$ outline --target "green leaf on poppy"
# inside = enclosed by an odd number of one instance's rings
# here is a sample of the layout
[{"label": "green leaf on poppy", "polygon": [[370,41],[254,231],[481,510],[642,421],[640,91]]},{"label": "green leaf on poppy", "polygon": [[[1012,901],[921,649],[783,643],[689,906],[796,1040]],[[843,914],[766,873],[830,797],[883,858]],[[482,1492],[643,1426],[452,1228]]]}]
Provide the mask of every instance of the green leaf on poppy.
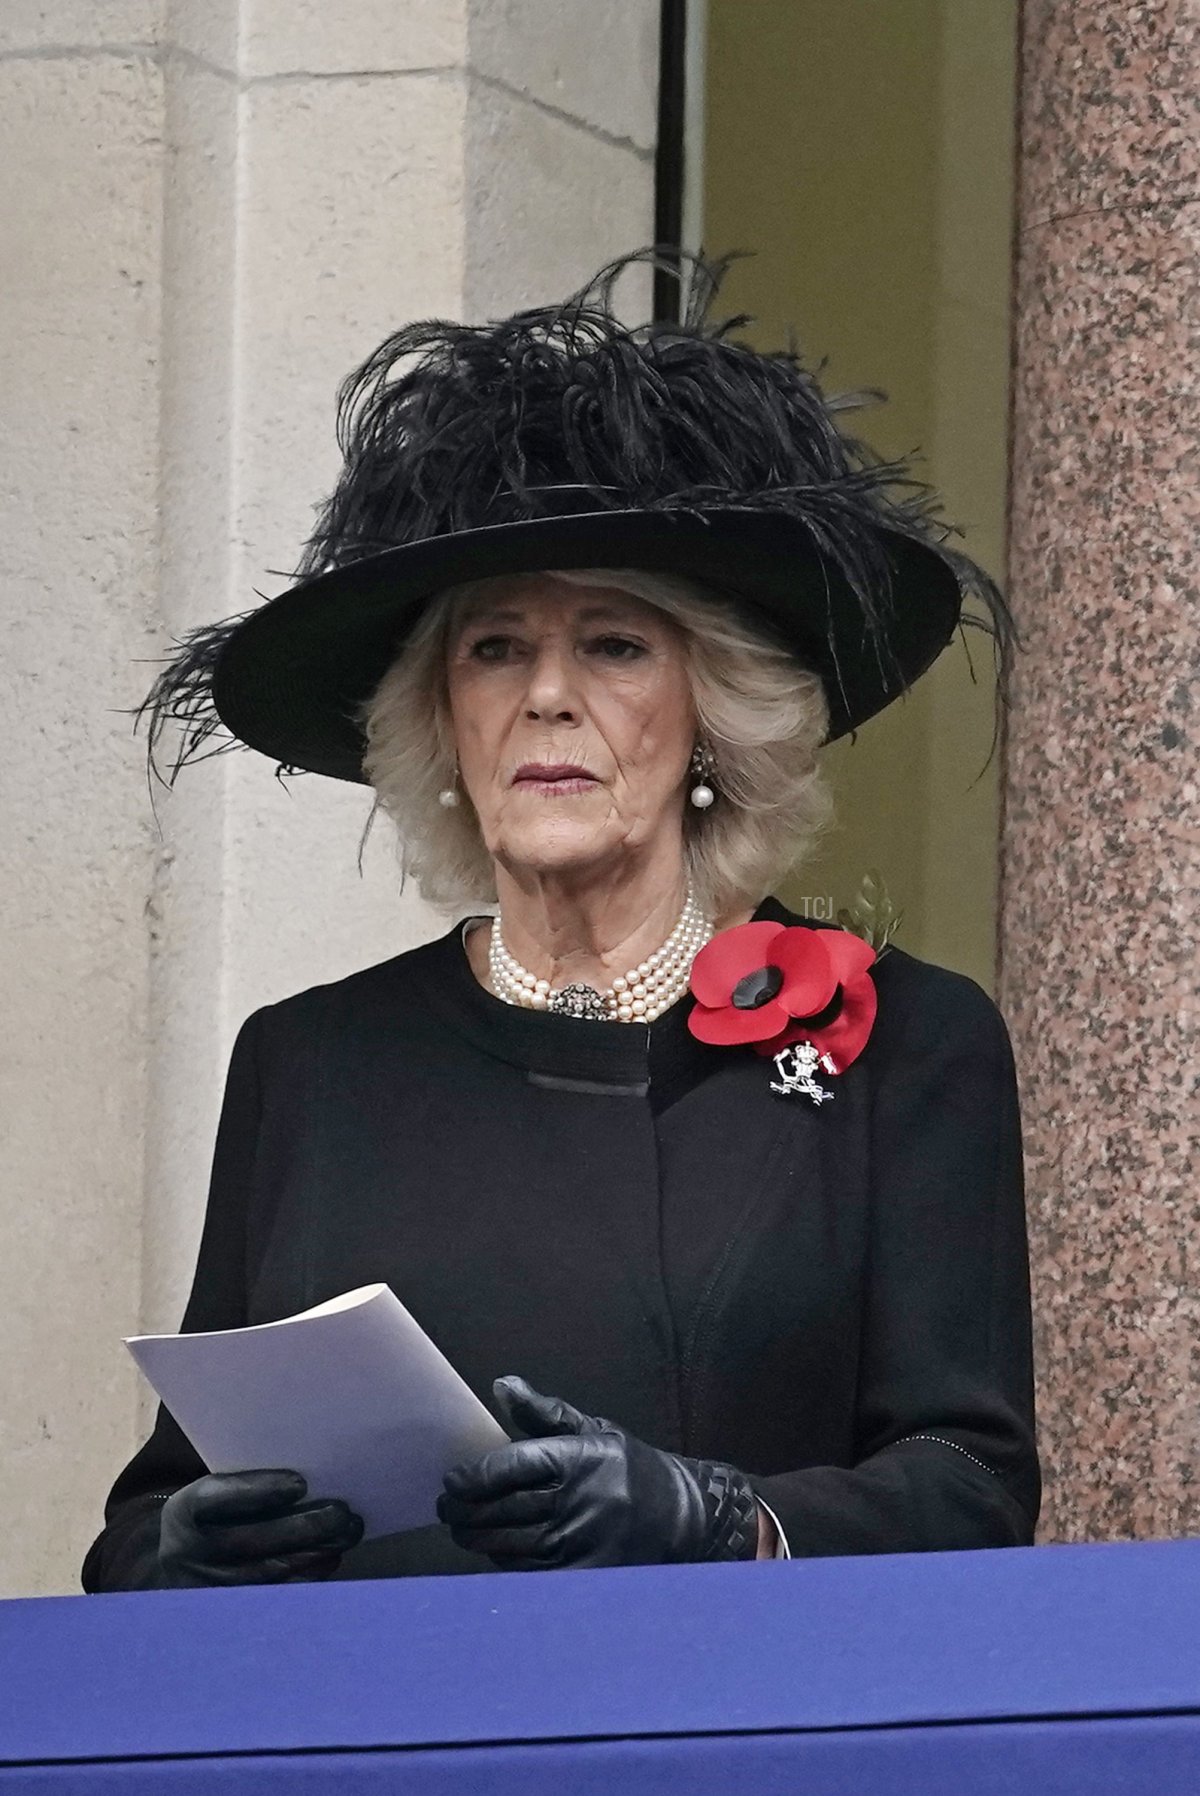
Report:
[{"label": "green leaf on poppy", "polygon": [[859,890],[850,906],[838,910],[836,920],[840,927],[859,936],[875,949],[877,956],[883,956],[903,919],[903,912],[895,909],[881,873],[875,868],[864,874]]}]

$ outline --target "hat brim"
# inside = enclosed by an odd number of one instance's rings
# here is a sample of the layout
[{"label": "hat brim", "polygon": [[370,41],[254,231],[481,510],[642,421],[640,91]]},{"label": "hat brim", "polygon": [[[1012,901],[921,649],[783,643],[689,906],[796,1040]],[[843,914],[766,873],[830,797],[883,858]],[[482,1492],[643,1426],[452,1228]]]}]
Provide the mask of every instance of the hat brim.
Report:
[{"label": "hat brim", "polygon": [[830,710],[829,741],[845,735],[887,706],[931,665],[954,634],[963,597],[954,569],[935,549],[895,531],[880,532],[891,568],[890,592],[879,595],[881,629],[877,636],[865,626],[862,605],[801,520],[781,512],[731,507],[705,510],[612,510],[505,523],[400,545],[310,579],[261,606],[233,632],[221,653],[213,678],[213,701],[223,724],[240,741],[284,765],[349,781],[363,782],[361,712],[430,598],[451,585],[500,575],[592,567],[623,568],[688,576],[735,601],[764,632],[822,678]]}]

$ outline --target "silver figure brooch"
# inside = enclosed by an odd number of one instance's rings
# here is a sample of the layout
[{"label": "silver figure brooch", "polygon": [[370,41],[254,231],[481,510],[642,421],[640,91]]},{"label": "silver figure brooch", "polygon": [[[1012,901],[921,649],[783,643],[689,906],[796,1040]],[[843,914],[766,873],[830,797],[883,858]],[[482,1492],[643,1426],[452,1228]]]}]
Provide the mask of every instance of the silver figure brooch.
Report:
[{"label": "silver figure brooch", "polygon": [[836,1095],[818,1082],[815,1075],[819,1069],[833,1076],[837,1070],[836,1065],[828,1054],[821,1054],[811,1041],[804,1041],[780,1051],[773,1058],[780,1080],[771,1082],[771,1090],[781,1095],[805,1095],[817,1106]]}]

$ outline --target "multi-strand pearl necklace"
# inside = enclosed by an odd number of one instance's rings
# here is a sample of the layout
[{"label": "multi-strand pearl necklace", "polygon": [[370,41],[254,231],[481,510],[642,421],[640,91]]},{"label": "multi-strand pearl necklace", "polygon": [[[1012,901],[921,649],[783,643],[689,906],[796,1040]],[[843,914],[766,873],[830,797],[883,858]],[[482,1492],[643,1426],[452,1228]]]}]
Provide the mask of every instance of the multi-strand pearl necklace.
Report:
[{"label": "multi-strand pearl necklace", "polygon": [[608,990],[600,992],[585,984],[575,982],[556,990],[521,966],[504,946],[499,917],[493,921],[489,947],[489,974],[494,993],[507,1003],[531,1009],[596,1020],[650,1023],[677,1002],[687,990],[693,959],[714,933],[712,922],[704,916],[690,888],[682,913],[670,936],[656,952],[616,979]]}]

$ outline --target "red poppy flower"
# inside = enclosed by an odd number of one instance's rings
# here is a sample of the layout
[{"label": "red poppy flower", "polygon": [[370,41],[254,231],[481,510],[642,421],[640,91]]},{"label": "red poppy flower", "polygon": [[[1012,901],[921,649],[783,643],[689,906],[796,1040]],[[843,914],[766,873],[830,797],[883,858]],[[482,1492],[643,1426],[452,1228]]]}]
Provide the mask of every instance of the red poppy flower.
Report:
[{"label": "red poppy flower", "polygon": [[718,933],[695,957],[690,982],[696,1003],[689,1017],[689,1029],[700,1040],[715,1045],[752,1045],[760,1055],[772,1055],[800,1040],[808,1040],[842,1072],[862,1053],[875,1019],[878,995],[869,971],[876,958],[874,949],[857,935],[844,930],[821,930],[760,920]]}]

